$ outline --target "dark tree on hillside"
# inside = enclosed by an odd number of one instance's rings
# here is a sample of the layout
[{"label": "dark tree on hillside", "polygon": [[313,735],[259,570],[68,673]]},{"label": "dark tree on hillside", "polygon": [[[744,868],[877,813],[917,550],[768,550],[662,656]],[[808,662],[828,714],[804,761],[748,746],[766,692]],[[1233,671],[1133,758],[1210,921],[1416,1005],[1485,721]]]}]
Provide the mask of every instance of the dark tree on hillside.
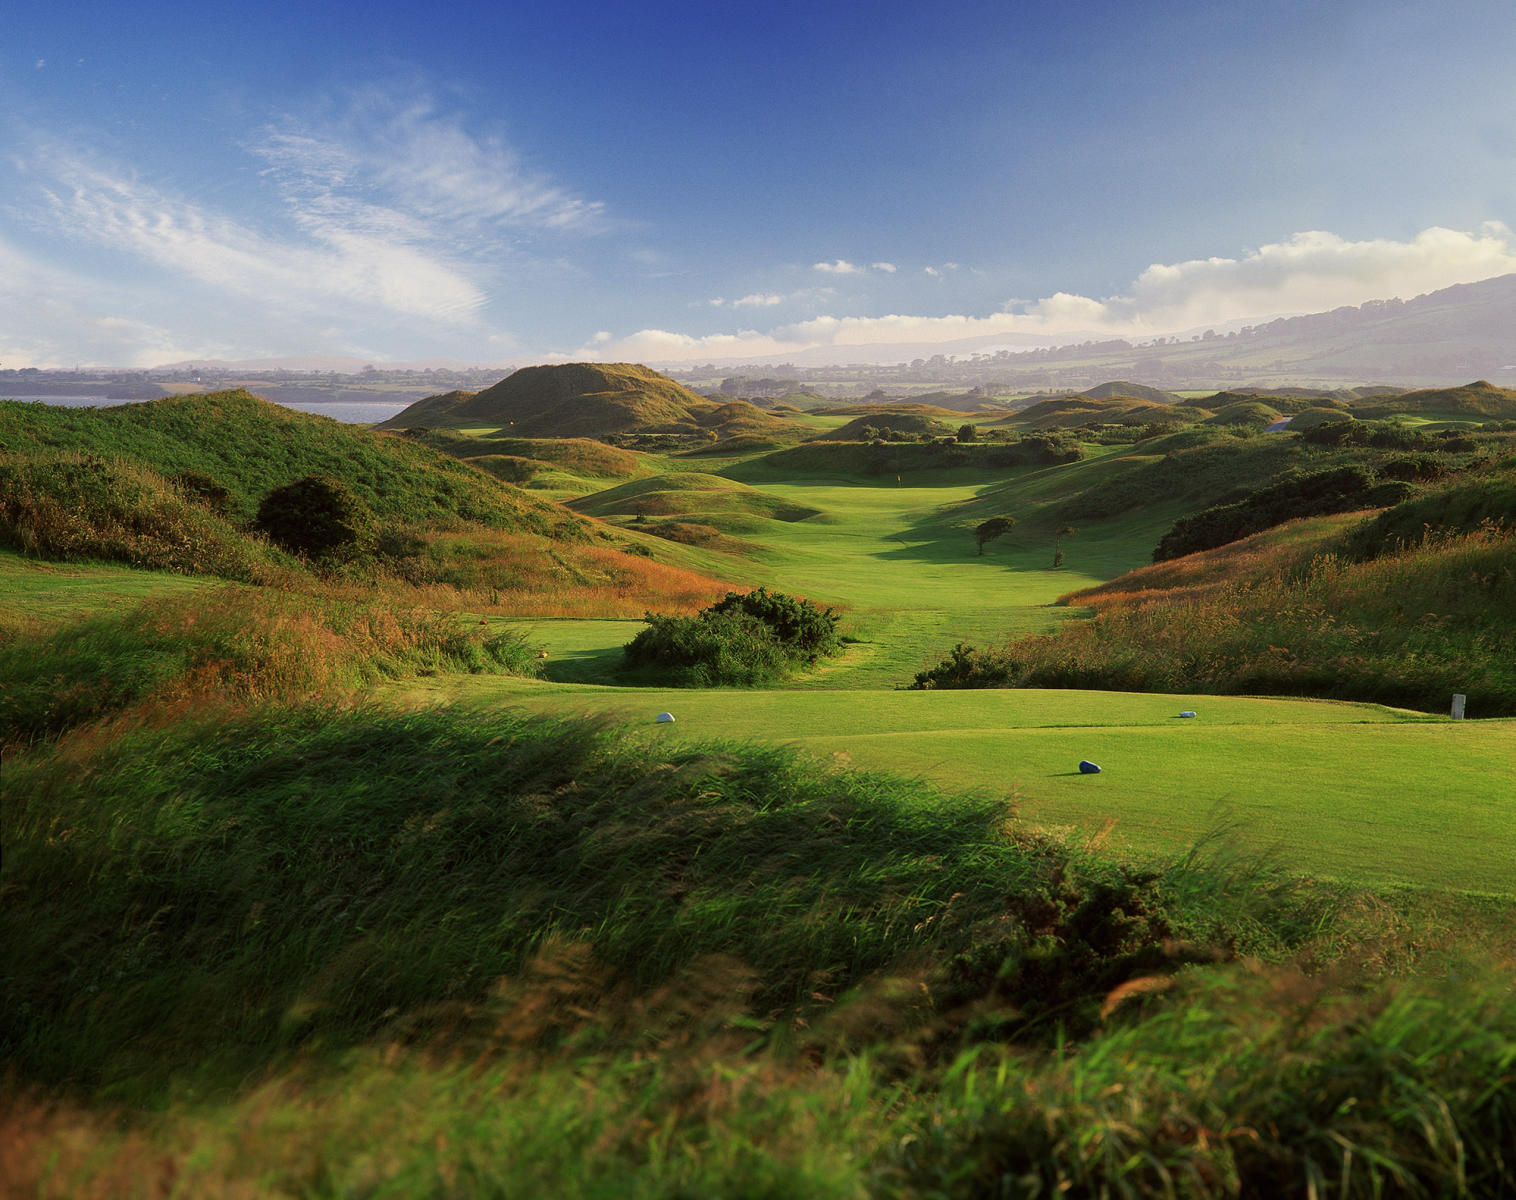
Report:
[{"label": "dark tree on hillside", "polygon": [[958,430],[955,436],[957,441],[963,443],[972,443],[976,441],[977,436],[977,432],[973,424],[965,423]]},{"label": "dark tree on hillside", "polygon": [[1010,532],[1016,525],[1015,519],[1007,516],[999,516],[984,521],[975,528],[974,535],[981,557],[984,553],[984,548],[986,544]]},{"label": "dark tree on hillside", "polygon": [[309,475],[269,492],[260,504],[254,526],[283,548],[312,559],[336,559],[349,558],[370,548],[376,539],[374,517],[368,505],[343,482],[320,475]]}]

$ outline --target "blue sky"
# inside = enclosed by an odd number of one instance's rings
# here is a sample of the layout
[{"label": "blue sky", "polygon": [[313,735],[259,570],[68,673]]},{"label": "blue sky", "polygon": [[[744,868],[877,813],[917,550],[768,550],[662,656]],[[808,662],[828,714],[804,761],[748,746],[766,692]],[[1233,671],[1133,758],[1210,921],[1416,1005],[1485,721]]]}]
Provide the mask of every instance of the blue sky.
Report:
[{"label": "blue sky", "polygon": [[523,362],[592,357],[671,362],[798,354],[823,346],[839,357],[891,357],[879,344],[1012,344],[1154,334],[1427,291],[1516,269],[1516,7],[1508,0],[1210,3],[614,3],[297,4],[223,5],[12,1],[0,13],[0,364],[144,366],[187,359],[347,355],[370,361]]}]

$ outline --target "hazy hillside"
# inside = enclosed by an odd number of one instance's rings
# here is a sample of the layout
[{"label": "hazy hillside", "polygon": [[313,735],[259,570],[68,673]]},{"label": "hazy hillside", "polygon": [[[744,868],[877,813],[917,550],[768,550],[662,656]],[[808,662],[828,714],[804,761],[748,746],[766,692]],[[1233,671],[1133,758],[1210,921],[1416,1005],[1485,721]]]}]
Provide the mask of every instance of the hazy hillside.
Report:
[{"label": "hazy hillside", "polygon": [[1081,393],[1095,399],[1104,399],[1114,397],[1129,397],[1157,404],[1171,404],[1180,402],[1181,398],[1173,393],[1138,383],[1120,380],[1100,384]]}]

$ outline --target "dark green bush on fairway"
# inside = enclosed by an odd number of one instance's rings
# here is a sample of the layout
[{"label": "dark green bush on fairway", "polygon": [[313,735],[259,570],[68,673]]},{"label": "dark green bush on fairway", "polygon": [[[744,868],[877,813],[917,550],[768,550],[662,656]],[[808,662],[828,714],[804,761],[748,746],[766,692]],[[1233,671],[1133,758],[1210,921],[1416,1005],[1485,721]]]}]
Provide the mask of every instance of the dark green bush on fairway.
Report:
[{"label": "dark green bush on fairway", "polygon": [[821,609],[807,601],[762,589],[746,594],[732,593],[693,617],[646,615],[647,627],[623,648],[628,667],[657,669],[663,683],[687,687],[754,686],[778,680],[799,667],[811,665],[841,649],[837,629],[839,618],[831,609]]},{"label": "dark green bush on fairway", "polygon": [[269,492],[259,506],[254,526],[283,548],[313,560],[333,560],[352,559],[373,548],[376,537],[373,513],[355,492],[340,481],[319,475],[308,475]]}]

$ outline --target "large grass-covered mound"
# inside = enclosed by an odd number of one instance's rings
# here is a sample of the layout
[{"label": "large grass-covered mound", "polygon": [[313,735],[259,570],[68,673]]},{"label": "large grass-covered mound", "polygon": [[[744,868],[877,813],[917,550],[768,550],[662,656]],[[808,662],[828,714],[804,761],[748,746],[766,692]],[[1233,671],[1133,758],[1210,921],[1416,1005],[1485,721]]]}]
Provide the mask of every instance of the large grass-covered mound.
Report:
[{"label": "large grass-covered mound", "polygon": [[538,438],[596,438],[633,433],[707,435],[717,438],[788,430],[787,423],[741,401],[717,405],[662,374],[639,364],[570,363],[520,368],[494,386],[476,394],[458,393],[422,400],[384,423],[380,428],[393,429],[434,426],[465,427],[496,427],[506,436]]},{"label": "large grass-covered mound", "polygon": [[338,479],[359,494],[380,519],[445,528],[469,523],[546,532],[573,522],[559,508],[492,479],[427,446],[272,404],[242,390],[180,397],[95,409],[0,401],[0,459],[38,461],[67,452],[124,460],[172,479],[186,472],[197,472],[225,490],[224,511],[232,517],[250,519],[267,492],[313,473]]}]

